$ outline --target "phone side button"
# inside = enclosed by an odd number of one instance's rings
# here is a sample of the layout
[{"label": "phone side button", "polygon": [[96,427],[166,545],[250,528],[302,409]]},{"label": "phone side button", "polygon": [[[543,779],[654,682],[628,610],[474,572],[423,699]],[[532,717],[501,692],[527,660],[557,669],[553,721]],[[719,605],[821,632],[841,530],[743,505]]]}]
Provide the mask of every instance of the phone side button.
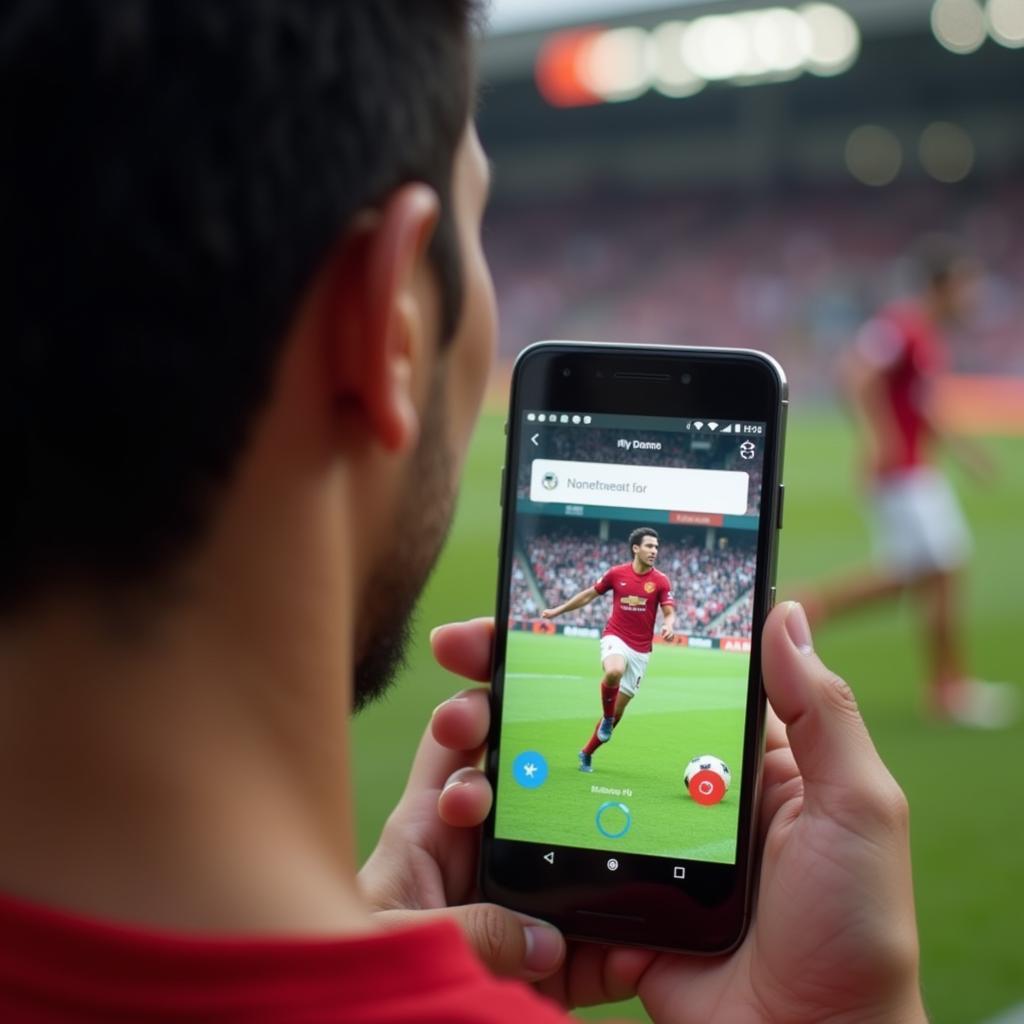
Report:
[{"label": "phone side button", "polygon": [[501,471],[499,498],[499,507],[503,509],[504,499],[506,479],[506,470],[504,466],[502,466]]},{"label": "phone side button", "polygon": [[778,487],[777,512],[777,529],[781,530],[783,526],[784,494],[785,496],[784,484],[780,483]]},{"label": "phone side button", "polygon": [[771,586],[770,590],[768,608],[769,611],[775,607],[777,594],[777,590],[776,586]]}]

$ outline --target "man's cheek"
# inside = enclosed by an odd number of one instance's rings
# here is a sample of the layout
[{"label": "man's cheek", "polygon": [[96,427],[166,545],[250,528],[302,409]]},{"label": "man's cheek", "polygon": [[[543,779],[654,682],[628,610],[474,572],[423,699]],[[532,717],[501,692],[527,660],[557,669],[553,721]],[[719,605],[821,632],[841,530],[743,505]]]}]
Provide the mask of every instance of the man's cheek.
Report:
[{"label": "man's cheek", "polygon": [[452,388],[450,394],[458,397],[452,404],[449,421],[452,449],[460,464],[478,415],[493,363],[496,346],[497,318],[493,287],[481,255],[480,262],[474,269],[475,284],[469,294],[463,322],[454,352]]}]

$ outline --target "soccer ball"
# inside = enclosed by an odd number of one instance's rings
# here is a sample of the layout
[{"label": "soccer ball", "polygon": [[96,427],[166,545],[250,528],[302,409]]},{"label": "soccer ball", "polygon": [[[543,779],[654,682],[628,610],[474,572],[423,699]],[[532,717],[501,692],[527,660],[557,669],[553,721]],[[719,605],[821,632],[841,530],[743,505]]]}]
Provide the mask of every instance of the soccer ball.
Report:
[{"label": "soccer ball", "polygon": [[715,755],[700,755],[690,760],[684,773],[684,784],[691,797],[698,803],[707,806],[717,803],[724,797],[731,781],[731,773],[727,764]]}]

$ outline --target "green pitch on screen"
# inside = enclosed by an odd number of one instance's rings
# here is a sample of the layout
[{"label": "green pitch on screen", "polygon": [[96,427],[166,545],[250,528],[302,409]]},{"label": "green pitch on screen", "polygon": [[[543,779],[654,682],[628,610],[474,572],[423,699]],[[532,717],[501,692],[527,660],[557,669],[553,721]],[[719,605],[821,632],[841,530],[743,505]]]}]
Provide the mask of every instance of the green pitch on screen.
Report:
[{"label": "green pitch on screen", "polygon": [[[590,737],[601,712],[599,647],[596,639],[512,632],[508,639],[496,829],[498,838],[734,864],[745,700],[749,657],[740,654],[657,645],[652,653],[647,674],[610,741],[594,752],[592,774],[579,772],[577,753]],[[711,753],[723,759],[732,769],[732,785],[722,802],[701,807],[687,794],[682,780],[686,764],[693,756]],[[534,789],[517,785],[511,767],[516,756],[525,750],[541,753],[548,765],[547,781]],[[632,825],[620,838],[605,837],[596,826],[597,809],[610,800],[628,806]],[[606,831],[616,832],[626,818],[616,808],[613,823],[605,822]]]}]

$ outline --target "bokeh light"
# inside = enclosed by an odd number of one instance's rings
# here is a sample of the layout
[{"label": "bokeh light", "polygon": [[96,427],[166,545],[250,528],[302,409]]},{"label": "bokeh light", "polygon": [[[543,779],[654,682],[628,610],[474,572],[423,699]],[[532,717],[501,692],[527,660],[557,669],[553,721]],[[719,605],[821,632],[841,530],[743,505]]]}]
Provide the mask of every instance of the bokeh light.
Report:
[{"label": "bokeh light", "polygon": [[974,144],[965,129],[951,122],[937,121],[928,125],[922,133],[919,142],[918,153],[921,164],[929,175],[942,183],[956,183],[967,177],[973,166],[975,158]]},{"label": "bokeh light", "polygon": [[651,63],[654,75],[653,86],[659,92],[671,98],[681,98],[693,95],[705,87],[707,81],[692,69],[684,57],[682,45],[687,23],[680,21],[670,21],[657,26],[650,37]]},{"label": "bokeh light", "polygon": [[579,56],[578,70],[584,86],[607,102],[619,102],[635,98],[650,89],[653,78],[650,64],[647,32],[637,28],[625,27],[599,33],[583,47]]},{"label": "bokeh light", "polygon": [[820,76],[833,76],[843,73],[855,63],[860,51],[860,32],[856,22],[846,11],[827,3],[808,3],[798,9],[810,33],[810,48],[807,61],[808,71]]},{"label": "bokeh light", "polygon": [[902,145],[894,133],[879,125],[862,125],[852,131],[847,140],[845,148],[845,160],[850,173],[863,184],[876,187],[888,185],[898,177],[903,161]]},{"label": "bokeh light", "polygon": [[936,0],[931,12],[931,25],[936,38],[947,49],[956,54],[969,54],[979,49],[986,39],[987,31],[985,14],[978,0]]},{"label": "bokeh light", "polygon": [[684,58],[695,73],[710,81],[723,80],[741,75],[751,56],[750,41],[739,19],[730,15],[715,15],[699,18],[693,22],[684,35],[682,43]]},{"label": "bokeh light", "polygon": [[1006,47],[1017,48],[1024,46],[1024,0],[989,0],[986,12],[989,33],[995,41]]}]

